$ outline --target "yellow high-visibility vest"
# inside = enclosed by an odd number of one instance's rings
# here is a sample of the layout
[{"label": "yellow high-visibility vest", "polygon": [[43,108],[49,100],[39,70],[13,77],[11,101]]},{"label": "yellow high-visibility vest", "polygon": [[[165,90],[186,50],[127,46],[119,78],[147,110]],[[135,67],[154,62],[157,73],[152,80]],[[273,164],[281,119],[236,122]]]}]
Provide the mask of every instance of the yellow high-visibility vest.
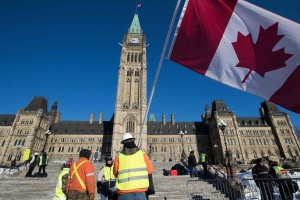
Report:
[{"label": "yellow high-visibility vest", "polygon": [[147,166],[144,160],[144,154],[145,153],[140,150],[135,153],[136,154],[130,155],[125,155],[120,153],[119,156],[119,162],[118,175],[117,179],[116,188],[120,190],[129,190],[143,188],[147,188],[149,187],[149,183]]},{"label": "yellow high-visibility vest", "polygon": [[58,181],[56,187],[55,195],[53,199],[54,200],[66,200],[66,195],[63,193],[62,188],[62,177],[67,174],[69,173],[69,168],[63,168],[63,169],[60,174],[58,178]]},{"label": "yellow high-visibility vest", "polygon": [[107,180],[111,180],[115,179],[115,177],[113,173],[113,166],[114,168],[113,164],[111,167],[104,166],[103,171],[104,169],[104,179]]},{"label": "yellow high-visibility vest", "polygon": [[279,178],[288,178],[288,177],[287,173],[285,169],[279,166],[273,166],[273,170],[274,169],[276,173],[276,177]]},{"label": "yellow high-visibility vest", "polygon": [[201,159],[201,163],[202,163],[206,162],[205,158],[206,160],[206,154],[202,154],[201,157],[200,161]]},{"label": "yellow high-visibility vest", "polygon": [[26,149],[25,151],[24,149],[23,156],[23,161],[25,161],[29,160],[30,156],[30,152],[31,150],[30,149]]},{"label": "yellow high-visibility vest", "polygon": [[[42,165],[42,161],[43,157],[41,154],[39,161],[39,166]],[[48,156],[46,156],[46,163],[44,164],[48,165]]]}]

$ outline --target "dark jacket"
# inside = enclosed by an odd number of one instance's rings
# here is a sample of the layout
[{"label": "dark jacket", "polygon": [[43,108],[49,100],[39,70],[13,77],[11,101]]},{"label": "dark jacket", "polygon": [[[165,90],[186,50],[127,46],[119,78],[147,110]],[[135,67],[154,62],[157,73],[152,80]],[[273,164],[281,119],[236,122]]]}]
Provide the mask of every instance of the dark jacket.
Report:
[{"label": "dark jacket", "polygon": [[263,166],[259,164],[256,164],[252,169],[252,174],[254,179],[257,178],[270,178],[269,173],[268,175],[269,169],[265,166],[263,164]]},{"label": "dark jacket", "polygon": [[196,165],[197,167],[197,163],[196,160],[195,155],[191,154],[188,158],[188,162],[189,166],[195,167]]}]

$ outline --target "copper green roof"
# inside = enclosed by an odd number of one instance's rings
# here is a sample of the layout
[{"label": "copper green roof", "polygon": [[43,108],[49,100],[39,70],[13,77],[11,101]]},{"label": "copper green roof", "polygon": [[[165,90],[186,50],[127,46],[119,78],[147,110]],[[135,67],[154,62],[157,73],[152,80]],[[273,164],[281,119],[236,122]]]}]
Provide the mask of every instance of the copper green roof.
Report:
[{"label": "copper green roof", "polygon": [[141,33],[141,29],[138,17],[138,14],[135,14],[129,30],[129,33],[134,33],[138,34]]}]

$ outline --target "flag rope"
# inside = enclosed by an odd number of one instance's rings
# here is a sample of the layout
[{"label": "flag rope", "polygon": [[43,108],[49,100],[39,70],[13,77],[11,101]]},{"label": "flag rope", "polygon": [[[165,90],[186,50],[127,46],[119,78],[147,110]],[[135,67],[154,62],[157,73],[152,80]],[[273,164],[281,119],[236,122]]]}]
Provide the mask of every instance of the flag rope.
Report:
[{"label": "flag rope", "polygon": [[143,132],[145,124],[149,110],[153,96],[156,85],[160,71],[163,61],[167,46],[169,41],[170,35],[172,31],[174,23],[178,10],[181,0],[178,0],[174,11],[172,19],[170,25],[165,42],[162,52],[162,53],[158,66],[155,78],[153,84],[150,96],[148,103],[146,112],[144,117],[143,122],[141,129],[140,138],[139,136],[138,145],[136,146],[140,147],[141,140],[143,135]]}]

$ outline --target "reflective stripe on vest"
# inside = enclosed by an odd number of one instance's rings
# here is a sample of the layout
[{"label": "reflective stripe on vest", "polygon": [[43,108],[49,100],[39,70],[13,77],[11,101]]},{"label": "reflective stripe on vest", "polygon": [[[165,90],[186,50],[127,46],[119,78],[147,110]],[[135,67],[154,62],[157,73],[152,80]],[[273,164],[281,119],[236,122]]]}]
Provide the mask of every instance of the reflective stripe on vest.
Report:
[{"label": "reflective stripe on vest", "polygon": [[86,187],[82,180],[77,171],[81,165],[85,163],[86,162],[88,162],[88,160],[84,160],[86,161],[81,162],[78,166],[77,168],[76,163],[73,164],[74,168],[74,169],[71,175],[70,180],[71,182],[74,174],[75,174],[77,179],[78,179],[79,182],[83,189],[86,190]]},{"label": "reflective stripe on vest", "polygon": [[119,157],[118,180],[116,184],[116,188],[120,190],[129,190],[143,188],[147,188],[149,187],[149,183],[147,166],[144,160],[144,154],[145,153],[140,150],[135,153],[136,154],[130,155],[126,155],[119,153]]},{"label": "reflective stripe on vest", "polygon": [[112,171],[113,167],[113,164],[111,167],[104,166],[104,179],[107,180],[111,180],[115,179],[115,177],[113,173],[113,169]]},{"label": "reflective stripe on vest", "polygon": [[205,158],[206,154],[202,154],[201,157],[201,161],[202,163],[206,161]]},{"label": "reflective stripe on vest", "polygon": [[63,193],[62,188],[62,177],[67,174],[69,173],[69,168],[63,168],[63,169],[60,174],[58,178],[58,181],[56,187],[55,195],[53,199],[54,200],[64,200],[66,199],[66,195]]},{"label": "reflective stripe on vest", "polygon": [[276,177],[279,178],[288,178],[288,177],[287,173],[285,169],[279,166],[273,166],[273,170],[274,169],[276,173]]},{"label": "reflective stripe on vest", "polygon": [[[39,165],[42,165],[42,162],[43,156],[40,156],[39,163]],[[46,161],[45,165],[49,164],[48,163],[48,156],[46,156]]]}]

